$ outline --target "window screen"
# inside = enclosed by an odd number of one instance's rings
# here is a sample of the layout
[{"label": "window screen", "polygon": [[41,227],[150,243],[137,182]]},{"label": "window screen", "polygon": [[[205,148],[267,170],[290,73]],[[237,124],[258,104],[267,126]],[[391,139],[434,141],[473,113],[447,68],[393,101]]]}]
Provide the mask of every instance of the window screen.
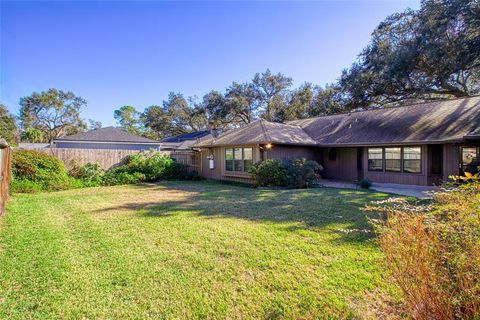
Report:
[{"label": "window screen", "polygon": [[403,162],[404,172],[411,173],[421,173],[421,147],[404,147],[403,150]]},{"label": "window screen", "polygon": [[383,171],[383,149],[381,148],[368,148],[368,170],[371,171]]},{"label": "window screen", "polygon": [[395,172],[400,172],[401,170],[401,148],[399,147],[387,147],[389,148],[385,148],[385,169],[386,171]]}]

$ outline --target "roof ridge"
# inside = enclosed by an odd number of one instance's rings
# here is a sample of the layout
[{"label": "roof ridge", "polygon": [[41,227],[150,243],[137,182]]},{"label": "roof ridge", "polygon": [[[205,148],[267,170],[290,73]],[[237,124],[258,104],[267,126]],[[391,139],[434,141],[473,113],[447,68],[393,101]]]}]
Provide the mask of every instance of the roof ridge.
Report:
[{"label": "roof ridge", "polygon": [[271,142],[271,138],[263,122],[263,121],[267,121],[263,119],[260,119],[260,124],[265,136],[267,141]]}]

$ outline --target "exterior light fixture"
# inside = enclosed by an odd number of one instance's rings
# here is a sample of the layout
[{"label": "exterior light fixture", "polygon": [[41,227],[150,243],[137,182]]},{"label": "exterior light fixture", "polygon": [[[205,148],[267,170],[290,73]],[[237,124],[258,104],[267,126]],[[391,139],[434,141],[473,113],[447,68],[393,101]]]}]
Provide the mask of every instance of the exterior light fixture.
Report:
[{"label": "exterior light fixture", "polygon": [[269,143],[265,145],[266,150],[267,149],[271,149],[272,147],[272,145],[273,144]]}]

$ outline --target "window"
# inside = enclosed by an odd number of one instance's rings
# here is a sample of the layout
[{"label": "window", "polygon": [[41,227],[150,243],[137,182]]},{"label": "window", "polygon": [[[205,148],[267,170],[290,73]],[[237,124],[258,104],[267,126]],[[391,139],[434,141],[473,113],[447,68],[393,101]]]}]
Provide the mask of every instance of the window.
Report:
[{"label": "window", "polygon": [[403,150],[403,168],[404,172],[411,173],[421,173],[421,147],[404,147]]},{"label": "window", "polygon": [[[421,173],[422,169],[421,160],[421,147],[387,147],[383,148],[368,148],[368,171],[375,171],[400,172],[409,173]],[[403,161],[403,167],[401,166]]]},{"label": "window", "polygon": [[462,147],[462,154],[461,152],[462,160],[462,171],[463,173],[468,172],[474,174],[478,172],[479,172],[480,164],[479,150],[475,147]]},{"label": "window", "polygon": [[234,148],[234,166],[233,171],[243,171],[243,166],[242,148]]},{"label": "window", "polygon": [[244,148],[243,151],[243,159],[244,163],[243,168],[244,166],[244,171],[248,172],[249,169],[253,163],[253,149],[251,148]]},{"label": "window", "polygon": [[329,158],[329,161],[336,161],[337,155],[337,149],[335,148],[329,148],[328,154]]},{"label": "window", "polygon": [[233,149],[226,149],[225,158],[225,170],[228,171],[233,171]]},{"label": "window", "polygon": [[253,148],[241,148],[235,147],[237,148],[229,148],[225,149],[225,171],[244,172],[248,172],[249,167],[253,164]]},{"label": "window", "polygon": [[385,171],[396,172],[400,172],[401,170],[401,148],[399,147],[388,147],[390,148],[385,148]]},{"label": "window", "polygon": [[368,148],[368,170],[371,171],[383,171],[383,149],[381,148]]}]

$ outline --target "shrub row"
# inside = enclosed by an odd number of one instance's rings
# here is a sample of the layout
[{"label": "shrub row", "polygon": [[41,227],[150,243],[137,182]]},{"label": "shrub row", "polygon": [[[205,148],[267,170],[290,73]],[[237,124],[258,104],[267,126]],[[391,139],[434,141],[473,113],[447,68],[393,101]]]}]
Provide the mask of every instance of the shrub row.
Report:
[{"label": "shrub row", "polygon": [[311,186],[314,182],[314,181],[320,177],[320,172],[324,169],[321,165],[314,161],[303,158],[296,158],[292,159],[282,159],[284,160],[271,159],[260,162],[251,166],[249,170],[258,186],[275,186],[282,187],[303,188]]},{"label": "shrub row", "polygon": [[13,178],[10,192],[18,192],[29,193],[41,191],[54,191],[72,188],[87,187],[105,185],[111,185],[130,184],[144,182],[151,182],[168,179],[189,180],[199,179],[198,173],[187,170],[186,166],[176,162],[168,156],[162,155],[155,151],[141,152],[135,155],[130,155],[123,164],[106,171],[101,168],[97,163],[89,163],[83,166],[73,165],[72,169],[68,172],[63,162],[55,157],[44,153],[28,150],[21,150],[13,153],[12,160],[12,166]]}]

